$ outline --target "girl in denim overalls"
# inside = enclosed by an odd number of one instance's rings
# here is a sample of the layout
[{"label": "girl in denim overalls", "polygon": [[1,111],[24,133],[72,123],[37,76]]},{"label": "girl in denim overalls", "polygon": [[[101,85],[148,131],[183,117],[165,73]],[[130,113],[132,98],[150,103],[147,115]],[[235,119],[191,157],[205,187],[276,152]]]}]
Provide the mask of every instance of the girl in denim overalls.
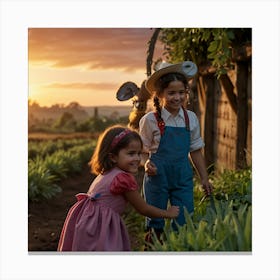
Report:
[{"label": "girl in denim overalls", "polygon": [[[139,132],[144,144],[144,152],[150,156],[144,160],[145,173],[143,183],[145,200],[146,198],[147,203],[166,210],[168,203],[180,206],[180,213],[176,220],[179,225],[185,224],[184,209],[191,213],[194,211],[193,194],[193,174],[191,165],[188,157],[189,155],[200,177],[204,192],[208,195],[212,192],[212,187],[208,180],[208,177],[203,155],[201,151],[204,146],[204,143],[200,135],[200,128],[198,120],[194,112],[185,109],[186,97],[189,90],[188,79],[194,76],[197,71],[196,65],[189,61],[171,65],[166,63],[162,63],[159,70],[155,72],[146,82],[146,87],[149,92],[154,95],[154,105],[156,110],[153,112],[149,112],[140,120],[139,127]],[[164,224],[164,219],[156,218],[157,219],[146,218],[146,225],[148,232],[146,236],[146,241],[151,242],[151,231],[153,228],[158,237],[163,230]],[[174,222],[172,227],[176,227]]]}]

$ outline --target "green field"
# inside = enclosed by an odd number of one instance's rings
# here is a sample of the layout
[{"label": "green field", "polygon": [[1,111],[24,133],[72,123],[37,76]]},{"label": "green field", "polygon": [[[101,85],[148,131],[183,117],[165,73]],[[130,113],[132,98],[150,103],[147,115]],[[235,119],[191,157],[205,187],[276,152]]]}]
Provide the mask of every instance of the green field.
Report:
[{"label": "green field", "polygon": [[[162,245],[155,237],[151,250],[156,251],[206,251],[250,252],[252,249],[252,231],[251,168],[236,171],[226,170],[219,174],[210,174],[211,181],[214,187],[213,196],[213,200],[205,197],[198,182],[197,178],[195,178],[194,198],[195,200],[195,210],[192,216],[186,212],[187,225],[180,227],[176,233],[171,229],[170,222],[167,221],[164,232]],[[30,136],[28,148],[28,199],[32,202],[49,199],[61,192],[59,184],[61,180],[74,174],[79,174],[85,164],[89,161],[96,144],[96,138],[84,134],[83,138],[80,134],[78,138],[68,137],[49,136],[33,137]],[[142,250],[144,245],[144,218],[134,211],[129,207],[124,216],[128,228],[133,240],[136,240],[137,247],[132,250]]]}]

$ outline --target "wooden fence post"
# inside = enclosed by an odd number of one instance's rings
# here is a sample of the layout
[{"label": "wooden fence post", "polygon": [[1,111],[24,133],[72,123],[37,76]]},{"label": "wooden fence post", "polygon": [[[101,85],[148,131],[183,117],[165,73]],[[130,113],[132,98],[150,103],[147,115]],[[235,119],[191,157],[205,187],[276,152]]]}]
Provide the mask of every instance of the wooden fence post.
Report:
[{"label": "wooden fence post", "polygon": [[248,117],[248,95],[247,91],[248,71],[248,61],[237,61],[237,79],[236,83],[237,89],[237,138],[236,161],[236,168],[239,169],[246,167],[247,163],[246,157],[247,139]]},{"label": "wooden fence post", "polygon": [[204,141],[205,143],[204,154],[206,165],[207,167],[212,166],[209,170],[213,169],[213,165],[216,160],[216,134],[216,111],[217,107],[216,104],[216,100],[217,80],[214,74],[210,73],[212,74],[207,74],[202,76],[202,87],[204,88],[205,98],[204,122],[203,128],[204,132]]}]

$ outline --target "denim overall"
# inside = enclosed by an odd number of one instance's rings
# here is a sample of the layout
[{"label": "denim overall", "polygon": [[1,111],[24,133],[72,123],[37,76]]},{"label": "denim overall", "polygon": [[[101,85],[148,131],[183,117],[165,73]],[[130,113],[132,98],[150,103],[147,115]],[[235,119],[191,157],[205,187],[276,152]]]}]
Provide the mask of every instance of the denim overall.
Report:
[{"label": "denim overall", "polygon": [[[162,133],[160,143],[157,152],[151,155],[151,160],[157,167],[157,175],[149,176],[145,173],[144,178],[144,193],[147,203],[163,209],[167,209],[168,200],[170,200],[171,205],[180,206],[180,212],[176,220],[179,225],[185,225],[184,206],[190,214],[194,211],[193,194],[193,171],[188,158],[190,143],[190,132],[188,128],[188,120],[186,120],[187,127],[176,127],[164,126],[164,132]],[[164,226],[164,219],[160,218],[146,218],[146,228],[153,228],[160,231]],[[185,113],[185,118],[188,118],[186,112]],[[176,229],[174,222],[173,227]]]}]

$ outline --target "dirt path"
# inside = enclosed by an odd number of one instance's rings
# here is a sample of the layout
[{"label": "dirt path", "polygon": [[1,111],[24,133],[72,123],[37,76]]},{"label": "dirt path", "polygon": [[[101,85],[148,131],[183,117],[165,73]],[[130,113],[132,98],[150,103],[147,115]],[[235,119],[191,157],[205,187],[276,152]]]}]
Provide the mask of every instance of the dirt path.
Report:
[{"label": "dirt path", "polygon": [[50,200],[37,202],[30,202],[28,206],[28,251],[56,251],[61,230],[66,216],[69,209],[76,201],[75,195],[80,192],[86,192],[94,177],[90,172],[89,168],[86,166],[81,174],[67,178],[59,184],[63,190],[60,194]]}]

